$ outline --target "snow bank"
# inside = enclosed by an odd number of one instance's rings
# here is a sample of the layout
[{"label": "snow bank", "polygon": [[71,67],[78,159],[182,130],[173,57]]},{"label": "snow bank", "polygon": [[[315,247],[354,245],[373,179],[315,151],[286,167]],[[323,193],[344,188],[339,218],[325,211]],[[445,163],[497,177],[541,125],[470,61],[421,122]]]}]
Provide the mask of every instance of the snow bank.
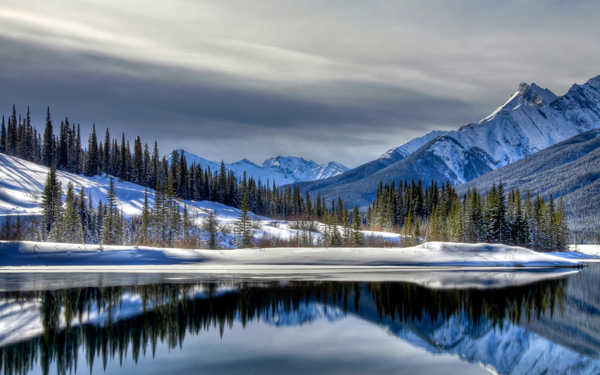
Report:
[{"label": "snow bank", "polygon": [[575,244],[573,245],[569,245],[569,250],[588,255],[596,256],[600,256],[600,244]]},{"label": "snow bank", "polygon": [[341,267],[351,268],[356,267],[493,267],[505,268],[524,267],[532,268],[541,267],[578,267],[582,265],[580,261],[537,252],[521,247],[482,243],[474,244],[431,242],[408,248],[285,248],[218,250],[198,250],[121,246],[108,246],[29,242],[4,242],[0,243],[0,266],[115,266],[180,265],[176,269],[196,270],[200,271],[228,269],[232,272],[239,272],[243,269],[289,269]]}]

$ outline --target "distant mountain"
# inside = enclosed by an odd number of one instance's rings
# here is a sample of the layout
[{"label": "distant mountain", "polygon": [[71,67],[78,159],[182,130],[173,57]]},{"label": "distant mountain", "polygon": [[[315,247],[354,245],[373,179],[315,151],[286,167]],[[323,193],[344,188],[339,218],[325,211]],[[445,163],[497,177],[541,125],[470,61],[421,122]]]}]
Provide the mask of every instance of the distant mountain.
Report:
[{"label": "distant mountain", "polygon": [[501,180],[507,191],[518,187],[523,193],[527,191],[547,197],[552,194],[556,198],[563,197],[572,230],[600,229],[600,171],[600,130],[593,130],[576,136],[536,153],[516,162],[486,174],[457,187],[457,192],[462,195],[469,189],[475,187],[482,192],[487,192],[493,184]]},{"label": "distant mountain", "polygon": [[378,182],[390,183],[402,179],[422,180],[426,183],[449,181],[453,184],[465,183],[486,173],[514,162],[576,135],[600,127],[600,75],[581,85],[573,85],[565,95],[559,97],[550,91],[535,84],[521,83],[515,93],[501,106],[477,123],[471,123],[453,131],[435,131],[414,139],[399,147],[389,150],[377,159],[329,179],[299,184],[300,188],[314,196],[319,193],[328,200],[341,196],[346,202],[363,206],[369,203],[373,198]]},{"label": "distant mountain", "polygon": [[[249,177],[251,176],[264,182],[268,181],[277,185],[282,185],[305,181],[319,180],[329,178],[343,173],[349,169],[345,166],[334,161],[324,164],[319,164],[311,160],[307,160],[301,157],[287,156],[278,156],[267,159],[260,166],[247,159],[243,159],[239,161],[225,165],[227,169],[233,171],[236,175],[241,177],[245,171]],[[197,155],[188,152],[184,150],[177,150],[179,153],[183,151],[188,165],[194,164],[199,165],[203,168],[209,168],[213,171],[220,169],[220,162],[208,160]]]}]

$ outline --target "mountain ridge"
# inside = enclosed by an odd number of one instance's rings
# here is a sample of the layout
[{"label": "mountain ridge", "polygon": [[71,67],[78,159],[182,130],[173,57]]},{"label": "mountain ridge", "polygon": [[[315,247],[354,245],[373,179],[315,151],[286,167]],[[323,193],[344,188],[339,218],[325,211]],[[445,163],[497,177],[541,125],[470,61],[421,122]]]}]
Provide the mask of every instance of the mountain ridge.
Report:
[{"label": "mountain ridge", "polygon": [[389,150],[376,159],[329,179],[297,184],[301,190],[315,196],[319,194],[329,200],[341,196],[344,201],[364,207],[370,203],[379,182],[389,183],[402,179],[421,180],[425,183],[450,181],[454,185],[465,183],[486,173],[508,165],[574,136],[600,127],[600,75],[589,80],[583,85],[575,84],[561,97],[534,83],[521,83],[516,90],[502,105],[478,122],[466,124],[452,131],[434,131],[413,139],[398,147]]},{"label": "mountain ridge", "polygon": [[[331,161],[321,164],[301,157],[293,156],[275,156],[267,159],[260,165],[253,162],[245,158],[232,163],[225,163],[226,169],[234,172],[240,179],[245,171],[247,176],[259,179],[264,183],[274,183],[277,185],[284,185],[298,182],[318,180],[333,177],[342,173],[349,169],[339,162]],[[220,162],[212,161],[182,149],[176,149],[177,154],[183,152],[189,166],[193,164],[200,165],[203,169],[210,168],[213,172],[220,169]]]}]

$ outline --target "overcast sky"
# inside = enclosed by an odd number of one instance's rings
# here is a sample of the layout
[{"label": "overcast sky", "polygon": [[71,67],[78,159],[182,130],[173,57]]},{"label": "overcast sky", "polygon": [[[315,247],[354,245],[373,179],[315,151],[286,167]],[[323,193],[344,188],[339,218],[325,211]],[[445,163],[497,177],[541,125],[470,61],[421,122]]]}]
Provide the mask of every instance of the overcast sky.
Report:
[{"label": "overcast sky", "polygon": [[231,161],[246,157],[257,162],[274,155],[298,155],[321,162],[334,159],[353,167],[432,129],[449,129],[481,119],[511,95],[521,81],[535,82],[562,95],[574,81],[581,83],[600,73],[600,2],[592,0],[504,1],[390,1],[212,0],[130,1],[2,0],[0,4],[0,111],[6,115],[14,102],[22,112],[30,103],[36,121],[42,119],[45,107],[50,104],[55,121],[67,115],[88,130],[94,121],[101,130],[108,126],[115,133],[123,130],[130,136],[141,134],[148,143],[158,137],[162,152],[181,147],[209,159]]}]

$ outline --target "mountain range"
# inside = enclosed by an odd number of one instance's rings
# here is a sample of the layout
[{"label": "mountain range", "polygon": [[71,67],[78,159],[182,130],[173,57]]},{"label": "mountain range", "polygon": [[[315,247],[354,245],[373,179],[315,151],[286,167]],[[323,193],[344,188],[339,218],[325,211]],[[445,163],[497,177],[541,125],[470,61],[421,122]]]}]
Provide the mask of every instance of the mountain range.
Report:
[{"label": "mountain range", "polygon": [[465,183],[489,172],[510,164],[574,136],[600,127],[600,75],[581,85],[575,84],[562,96],[557,96],[549,90],[534,84],[521,83],[515,93],[502,105],[477,123],[471,123],[452,131],[434,131],[386,152],[377,159],[330,178],[297,184],[301,190],[310,192],[314,196],[318,194],[329,200],[341,196],[344,201],[362,206],[369,204],[373,198],[380,181],[387,183],[402,180],[421,180],[427,184],[433,181],[441,183],[447,181],[455,185]]},{"label": "mountain range", "polygon": [[[329,178],[343,173],[349,169],[340,163],[332,161],[324,164],[319,164],[314,161],[305,159],[301,157],[289,156],[277,156],[266,159],[260,166],[247,159],[243,159],[236,162],[225,164],[226,169],[234,172],[236,176],[241,177],[245,171],[247,176],[259,179],[264,183],[269,182],[278,185],[292,184],[298,182],[317,180]],[[188,165],[196,164],[200,166],[204,169],[209,168],[213,171],[218,171],[220,167],[220,162],[212,161],[180,149],[175,151],[179,153],[183,152]]]}]

